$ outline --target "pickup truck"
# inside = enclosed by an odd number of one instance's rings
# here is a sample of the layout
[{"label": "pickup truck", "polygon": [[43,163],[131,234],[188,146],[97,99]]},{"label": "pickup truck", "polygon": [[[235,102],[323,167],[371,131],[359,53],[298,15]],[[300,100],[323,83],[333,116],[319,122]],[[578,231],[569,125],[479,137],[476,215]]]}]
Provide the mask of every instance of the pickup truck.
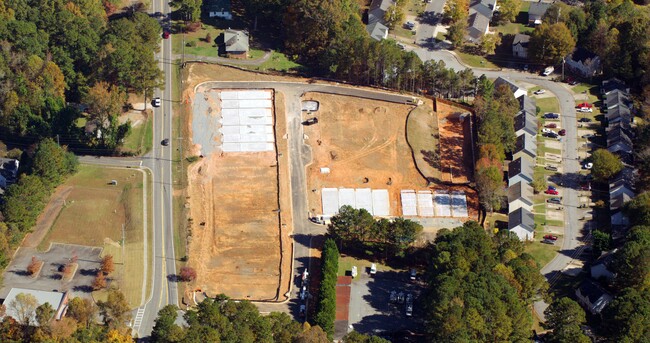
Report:
[{"label": "pickup truck", "polygon": [[552,66],[550,66],[545,68],[542,74],[544,76],[548,76],[554,72],[554,67]]}]

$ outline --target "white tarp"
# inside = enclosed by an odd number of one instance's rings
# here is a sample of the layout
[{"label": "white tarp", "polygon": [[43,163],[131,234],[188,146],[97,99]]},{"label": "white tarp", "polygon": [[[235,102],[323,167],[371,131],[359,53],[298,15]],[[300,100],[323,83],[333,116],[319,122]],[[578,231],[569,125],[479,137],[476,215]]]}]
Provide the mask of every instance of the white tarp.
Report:
[{"label": "white tarp", "polygon": [[224,134],[222,140],[223,143],[230,142],[243,142],[241,143],[247,142],[256,143],[267,142],[274,143],[274,138],[272,134]]},{"label": "white tarp", "polygon": [[338,213],[339,208],[338,197],[338,188],[323,188],[321,193],[322,197],[322,201],[323,213],[324,216],[332,216]]},{"label": "white tarp", "polygon": [[387,189],[378,189],[376,190],[372,190],[372,196],[373,216],[390,216],[389,195]]},{"label": "white tarp", "polygon": [[403,216],[417,216],[417,205],[416,194],[414,190],[402,190],[401,193],[402,212]]},{"label": "white tarp", "polygon": [[441,217],[447,217],[451,216],[451,205],[449,193],[437,192],[434,195],[434,200],[436,216]]},{"label": "white tarp", "polygon": [[348,205],[354,208],[356,208],[355,196],[355,189],[347,188],[343,188],[339,189],[339,208],[343,206]]},{"label": "white tarp", "polygon": [[238,99],[234,100],[222,99],[221,104],[222,109],[234,109],[257,108],[272,108],[272,100],[268,99],[260,99],[254,100],[250,99],[240,100]]},{"label": "white tarp", "polygon": [[223,152],[257,152],[270,151],[274,151],[274,143],[255,142],[257,143],[249,142],[245,143],[229,142],[224,142],[221,147]]},{"label": "white tarp", "polygon": [[221,134],[222,152],[242,152],[273,151],[275,138],[273,130],[272,91],[268,90],[221,90],[220,95],[221,126],[219,130]]},{"label": "white tarp", "polygon": [[272,126],[260,125],[233,126],[229,125],[228,126],[224,126],[220,128],[221,133],[225,135],[226,134],[273,134],[273,130]]},{"label": "white tarp", "polygon": [[272,117],[272,110],[269,108],[246,108],[242,109],[230,108],[223,108],[221,112],[223,116],[227,116],[250,117],[261,117],[265,116]]},{"label": "white tarp", "polygon": [[372,192],[370,188],[355,189],[355,203],[357,209],[364,209],[373,215]]},{"label": "white tarp", "polygon": [[466,196],[464,192],[452,192],[451,197],[452,215],[459,218],[468,217],[468,213]]},{"label": "white tarp", "polygon": [[419,216],[424,217],[431,217],[435,216],[434,211],[432,193],[429,189],[424,191],[417,191],[417,207]]},{"label": "white tarp", "polygon": [[221,99],[227,100],[244,99],[271,99],[272,96],[271,91],[265,90],[222,90],[221,93]]}]

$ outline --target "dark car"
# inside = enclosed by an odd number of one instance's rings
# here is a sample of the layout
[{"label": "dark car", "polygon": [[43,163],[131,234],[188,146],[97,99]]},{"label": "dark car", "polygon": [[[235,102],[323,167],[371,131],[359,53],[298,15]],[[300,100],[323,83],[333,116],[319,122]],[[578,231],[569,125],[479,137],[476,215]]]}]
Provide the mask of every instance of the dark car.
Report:
[{"label": "dark car", "polygon": [[587,191],[591,190],[591,183],[589,181],[585,181],[580,183],[579,188],[581,190]]},{"label": "dark car", "polygon": [[162,145],[164,146],[168,146],[169,144],[169,140],[167,137],[165,140],[164,138],[161,142]]},{"label": "dark car", "polygon": [[557,124],[555,123],[549,123],[544,126],[546,128],[557,128]]},{"label": "dark car", "polygon": [[577,121],[581,122],[585,122],[585,123],[593,121],[589,118],[581,118]]},{"label": "dark car", "polygon": [[163,39],[168,39],[170,35],[169,31],[167,31],[165,30],[162,35]]},{"label": "dark car", "polygon": [[554,171],[558,171],[558,167],[556,166],[550,165],[546,165],[544,168],[547,170]]},{"label": "dark car", "polygon": [[544,138],[545,137],[552,138],[558,138],[558,134],[554,132],[545,132],[547,133],[543,133]]},{"label": "dark car", "polygon": [[313,125],[318,123],[318,118],[314,117],[315,118],[310,118],[301,123],[307,126]]},{"label": "dark car", "polygon": [[561,129],[558,133],[560,136],[564,136],[566,135],[566,131],[565,129]]},{"label": "dark car", "polygon": [[545,113],[543,116],[544,118],[549,119],[557,119],[559,118],[559,114],[555,113],[554,113],[548,112],[550,113]]},{"label": "dark car", "polygon": [[561,204],[561,198],[557,198],[558,197],[554,198],[551,198],[547,200],[547,202],[555,204]]},{"label": "dark car", "polygon": [[555,243],[555,241],[546,239],[545,239],[541,241],[542,243],[547,244],[554,245]]},{"label": "dark car", "polygon": [[558,189],[554,186],[550,185],[546,188],[549,190],[556,190]]}]

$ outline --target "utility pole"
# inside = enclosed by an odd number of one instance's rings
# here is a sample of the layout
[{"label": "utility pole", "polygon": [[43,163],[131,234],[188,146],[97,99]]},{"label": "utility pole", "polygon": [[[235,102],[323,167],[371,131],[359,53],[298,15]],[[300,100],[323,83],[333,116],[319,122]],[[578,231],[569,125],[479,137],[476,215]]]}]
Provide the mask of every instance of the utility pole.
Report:
[{"label": "utility pole", "polygon": [[60,145],[59,134],[56,135],[57,141],[57,145],[61,146]]},{"label": "utility pole", "polygon": [[562,65],[562,81],[566,80],[565,79],[564,73],[565,69],[565,59],[563,56]]}]

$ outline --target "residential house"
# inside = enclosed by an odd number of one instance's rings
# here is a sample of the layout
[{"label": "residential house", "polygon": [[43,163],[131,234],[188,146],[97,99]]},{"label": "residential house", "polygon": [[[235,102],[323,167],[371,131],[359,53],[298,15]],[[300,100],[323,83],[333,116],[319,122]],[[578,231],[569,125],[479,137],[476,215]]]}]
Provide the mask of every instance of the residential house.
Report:
[{"label": "residential house", "polygon": [[607,252],[603,252],[599,258],[591,265],[590,270],[591,278],[596,279],[604,278],[610,280],[614,278],[616,274],[613,271],[613,262],[617,249]]},{"label": "residential house", "polygon": [[[4,299],[5,311],[5,316],[9,316],[17,320],[22,320],[21,315],[11,306],[6,306],[16,299],[16,296],[20,294],[26,294],[34,296],[38,306],[49,303],[55,311],[54,316],[55,320],[60,320],[64,314],[64,312],[67,308],[68,298],[68,292],[54,292],[37,290],[20,288],[12,288]],[[36,323],[35,313],[32,312],[29,322],[33,324]]]},{"label": "residential house", "polygon": [[528,59],[528,46],[530,39],[530,35],[520,34],[516,34],[513,41],[512,46],[512,52],[513,56],[524,59]]},{"label": "residential house", "polygon": [[607,129],[609,129],[617,124],[621,125],[627,129],[631,129],[631,126],[633,122],[633,116],[629,107],[622,105],[620,106],[614,106],[605,113],[605,117],[607,125]]},{"label": "residential house", "polygon": [[509,213],[517,210],[521,208],[531,212],[533,211],[533,189],[531,185],[525,182],[518,182],[508,188],[507,197],[508,195],[508,207]]},{"label": "residential house", "polygon": [[607,130],[607,148],[611,153],[618,154],[620,153],[625,154],[632,154],[633,150],[633,143],[631,137],[632,133],[623,127],[622,123],[618,123],[613,126]]},{"label": "residential house", "polygon": [[4,189],[17,181],[19,167],[20,165],[19,161],[15,159],[5,158],[0,158],[0,176],[2,177],[2,181],[0,181],[0,188]]},{"label": "residential house", "polygon": [[249,49],[249,35],[247,31],[239,30],[228,29],[224,31],[224,37],[225,49],[226,53],[229,58],[243,59],[247,58],[248,53]]},{"label": "residential house", "polygon": [[477,44],[483,35],[488,33],[489,29],[489,24],[497,7],[496,4],[496,0],[475,0],[470,3],[468,21],[468,29],[466,39]]},{"label": "residential house", "polygon": [[375,23],[367,25],[366,29],[370,35],[370,37],[377,41],[380,41],[387,38],[388,36],[389,28],[383,24],[379,22],[375,22]]},{"label": "residential house", "polygon": [[215,17],[227,20],[232,20],[231,4],[230,0],[206,0],[204,3],[204,7],[208,13],[208,17],[212,18]]},{"label": "residential house", "polygon": [[584,77],[590,78],[597,75],[601,73],[601,62],[599,56],[583,48],[577,48],[565,59],[568,69]]},{"label": "residential house", "polygon": [[537,154],[537,145],[535,137],[527,133],[523,133],[517,137],[516,142],[515,148],[513,154],[513,159],[516,159],[522,157],[528,158],[535,162]]},{"label": "residential house", "polygon": [[606,95],[610,92],[616,90],[623,91],[621,92],[629,93],[630,89],[628,88],[624,82],[616,78],[610,78],[610,79],[603,81],[600,88],[601,90],[601,94]]},{"label": "residential house", "polygon": [[512,186],[518,182],[531,183],[533,180],[533,172],[534,162],[527,158],[518,158],[509,163],[508,168],[508,186]]},{"label": "residential house", "polygon": [[612,296],[591,280],[587,279],[582,282],[576,291],[576,295],[579,303],[583,305],[588,311],[595,315],[600,313],[612,300]]},{"label": "residential house", "polygon": [[530,3],[530,7],[528,13],[528,23],[530,26],[539,25],[542,23],[542,18],[552,3],[550,2],[543,2],[539,0],[538,1]]},{"label": "residential house", "polygon": [[528,210],[522,207],[518,209],[509,213],[508,218],[508,229],[510,233],[516,234],[518,238],[522,241],[534,240],[534,234],[535,228],[534,217],[532,213]]},{"label": "residential house", "polygon": [[498,77],[495,81],[494,83],[494,87],[496,90],[499,86],[504,85],[508,86],[513,93],[515,98],[518,98],[523,95],[527,95],[527,91],[525,89],[521,88],[508,79],[502,77]]},{"label": "residential house", "polygon": [[533,115],[534,116],[536,116],[537,112],[535,100],[527,95],[522,95],[516,98],[519,101],[520,109],[521,110]]},{"label": "residential house", "polygon": [[538,128],[537,119],[535,115],[526,111],[522,110],[514,118],[514,127],[516,135],[520,135],[524,133],[534,136],[537,134]]}]

